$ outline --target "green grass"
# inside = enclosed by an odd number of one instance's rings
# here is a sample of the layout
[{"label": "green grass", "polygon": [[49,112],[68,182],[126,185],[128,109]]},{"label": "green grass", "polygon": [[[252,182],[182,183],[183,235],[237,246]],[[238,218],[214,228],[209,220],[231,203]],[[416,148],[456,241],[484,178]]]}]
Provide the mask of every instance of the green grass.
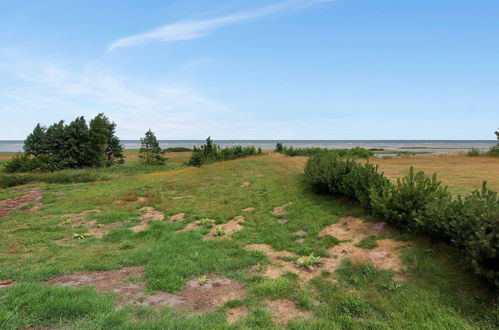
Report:
[{"label": "green grass", "polygon": [[[301,284],[297,276],[289,273],[277,279],[268,279],[251,271],[255,265],[264,265],[269,262],[263,253],[243,249],[246,244],[261,243],[269,244],[276,250],[286,250],[305,257],[310,255],[328,257],[327,249],[339,243],[331,236],[318,236],[320,230],[346,216],[361,216],[369,220],[360,207],[347,201],[318,195],[308,189],[302,179],[303,159],[270,155],[217,163],[199,168],[182,168],[184,155],[171,159],[171,168],[142,169],[133,158],[120,169],[109,169],[109,180],[84,183],[44,183],[2,190],[2,197],[15,196],[17,190],[32,187],[42,188],[44,208],[38,213],[17,211],[0,220],[0,279],[14,279],[17,285],[0,290],[0,329],[17,329],[31,327],[117,329],[228,329],[224,312],[231,307],[246,306],[250,313],[232,328],[276,328],[265,306],[268,300],[289,299],[300,309],[311,311],[312,319],[289,322],[288,328],[295,329],[494,329],[499,325],[495,296],[463,265],[456,252],[444,245],[432,243],[418,237],[390,231],[386,238],[404,238],[409,245],[401,250],[404,262],[402,273],[406,281],[392,281],[393,272],[368,265],[357,265],[345,260],[340,268],[332,273],[324,272],[307,284]],[[78,289],[54,287],[43,283],[54,276],[81,271],[109,270],[138,265],[144,266],[144,277],[133,281],[145,281],[148,289],[178,293],[187,281],[208,274],[218,274],[239,281],[247,290],[247,295],[210,312],[193,316],[164,307],[159,308],[131,306],[115,310],[116,300],[112,294],[102,294],[91,288]],[[72,241],[70,245],[59,245],[53,241],[87,231],[85,227],[56,226],[66,220],[63,214],[76,213],[95,209],[102,211],[86,215],[100,224],[123,222],[124,227],[114,229],[101,240],[94,237]],[[215,220],[215,226],[225,223],[237,215],[245,215],[244,229],[220,240],[202,240],[209,226],[203,226],[191,231],[176,232],[190,222],[206,218]],[[152,222],[146,231],[135,233],[129,228],[140,223],[140,208],[150,206],[167,215],[187,213],[183,222]],[[273,207],[292,202],[286,209],[288,214],[277,216],[272,214]],[[149,200],[144,204],[125,199],[127,195],[145,196]],[[371,237],[358,244],[364,248],[374,248],[375,237]],[[303,244],[296,242],[296,231],[305,231]],[[168,190],[176,190],[175,196],[193,195],[193,198],[173,199]],[[245,207],[255,207],[254,212],[242,212]],[[252,182],[250,186],[241,188],[242,181]],[[284,225],[276,221],[283,218],[288,220]]]}]

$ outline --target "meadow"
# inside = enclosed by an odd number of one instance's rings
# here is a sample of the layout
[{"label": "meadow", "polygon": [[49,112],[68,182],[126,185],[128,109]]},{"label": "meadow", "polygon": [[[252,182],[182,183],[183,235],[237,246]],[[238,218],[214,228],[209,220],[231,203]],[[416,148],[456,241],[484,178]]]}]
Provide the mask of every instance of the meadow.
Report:
[{"label": "meadow", "polygon": [[[139,163],[136,150],[127,151],[125,165],[95,171],[106,175],[95,181],[78,183],[53,183],[39,182],[3,189],[0,193],[0,328],[129,329],[246,329],[250,328],[331,329],[492,329],[499,327],[497,295],[472,272],[453,248],[421,236],[399,231],[367,213],[357,204],[349,200],[317,194],[305,183],[303,170],[308,157],[289,157],[274,153],[192,167],[185,167],[190,152],[167,153],[168,165],[146,169]],[[487,180],[492,189],[498,190],[499,159],[482,157],[422,155],[372,160],[392,179],[405,175],[410,165],[429,173],[436,172],[455,194],[468,192],[480,186],[482,180]]]}]

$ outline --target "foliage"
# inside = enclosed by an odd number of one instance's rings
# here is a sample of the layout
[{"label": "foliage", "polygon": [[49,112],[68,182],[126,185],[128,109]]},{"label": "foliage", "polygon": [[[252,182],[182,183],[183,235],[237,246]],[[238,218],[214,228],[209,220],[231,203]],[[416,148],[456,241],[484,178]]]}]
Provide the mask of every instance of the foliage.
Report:
[{"label": "foliage", "polygon": [[322,261],[320,256],[315,256],[311,254],[307,257],[301,257],[297,259],[297,263],[298,267],[302,268],[306,268],[308,270],[314,270],[317,265],[321,264]]},{"label": "foliage", "polygon": [[413,167],[410,168],[408,175],[392,184],[369,163],[363,164],[329,154],[322,154],[309,159],[305,168],[305,179],[315,190],[324,193],[337,194],[353,198],[362,203],[371,213],[382,217],[392,224],[406,230],[428,234],[435,238],[449,242],[463,252],[476,272],[484,276],[499,287],[499,208],[499,199],[496,192],[488,191],[485,182],[481,191],[474,191],[471,195],[453,200],[446,187],[437,179],[436,174],[430,177],[421,172],[415,173]]},{"label": "foliage", "polygon": [[139,158],[147,165],[164,165],[167,159],[163,156],[166,150],[162,150],[158,142],[154,133],[150,129],[145,133],[145,137],[141,139],[141,147],[139,153]]},{"label": "foliage", "polygon": [[356,147],[349,149],[332,149],[315,147],[303,148],[295,148],[292,146],[283,146],[282,143],[277,143],[274,151],[291,157],[296,156],[313,156],[327,154],[333,154],[340,157],[359,158],[363,158],[367,159],[373,155],[371,151],[360,147]]},{"label": "foliage", "polygon": [[466,155],[470,157],[476,157],[481,155],[479,154],[481,154],[479,149],[477,148],[471,148],[467,153]]},{"label": "foliage", "polygon": [[215,236],[224,236],[225,234],[225,228],[223,227],[217,227],[215,230]]},{"label": "foliage", "polygon": [[498,145],[491,147],[487,153],[488,156],[497,157],[499,157],[499,143]]},{"label": "foliage", "polygon": [[83,117],[78,117],[68,125],[61,121],[46,128],[38,123],[33,131],[26,139],[24,144],[25,156],[12,159],[6,163],[5,170],[8,173],[35,171],[45,172],[69,168],[73,169],[89,167],[98,167],[109,166],[124,163],[123,148],[115,134],[116,124],[112,122],[103,114],[99,114],[90,121],[89,127]]},{"label": "foliage", "polygon": [[192,151],[192,149],[184,147],[170,147],[172,148],[167,148],[166,151],[169,152],[187,152]]},{"label": "foliage", "polygon": [[256,149],[254,146],[250,146],[246,147],[238,146],[227,147],[222,149],[221,147],[213,143],[210,136],[208,137],[205,144],[199,147],[194,146],[193,149],[190,160],[187,163],[187,165],[192,166],[201,166],[201,165],[217,161],[232,160],[232,159],[243,158],[254,155],[258,155],[262,154],[261,148]]}]

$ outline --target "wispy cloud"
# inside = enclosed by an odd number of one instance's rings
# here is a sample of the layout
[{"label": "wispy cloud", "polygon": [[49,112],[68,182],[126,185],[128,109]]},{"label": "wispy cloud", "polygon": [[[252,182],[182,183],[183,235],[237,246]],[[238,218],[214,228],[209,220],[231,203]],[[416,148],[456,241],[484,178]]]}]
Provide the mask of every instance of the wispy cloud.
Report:
[{"label": "wispy cloud", "polygon": [[164,25],[147,32],[118,39],[110,44],[108,48],[108,53],[116,49],[137,46],[147,44],[153,42],[170,42],[190,40],[205,37],[215,30],[224,26],[243,22],[266,16],[287,10],[292,10],[305,8],[316,4],[334,1],[335,0],[287,0],[268,6],[244,12],[237,13],[221,17],[203,20],[182,21]]}]

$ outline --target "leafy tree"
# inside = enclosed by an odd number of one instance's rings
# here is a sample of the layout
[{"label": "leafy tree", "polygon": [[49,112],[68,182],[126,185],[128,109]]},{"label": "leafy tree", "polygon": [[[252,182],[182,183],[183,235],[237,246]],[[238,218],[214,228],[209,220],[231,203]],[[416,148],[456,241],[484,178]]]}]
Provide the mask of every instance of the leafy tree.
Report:
[{"label": "leafy tree", "polygon": [[31,134],[27,137],[24,143],[24,150],[27,155],[38,156],[47,153],[47,133],[46,135],[47,127],[42,126],[38,123]]},{"label": "leafy tree", "polygon": [[66,126],[63,120],[48,127],[46,134],[47,147],[46,152],[50,157],[52,161],[56,168],[60,169],[64,168],[65,162],[66,134]]},{"label": "leafy tree", "polygon": [[139,158],[147,165],[164,165],[167,159],[163,156],[166,151],[161,149],[159,144],[154,133],[149,129],[145,134],[145,138],[141,138],[141,147],[139,153]]},{"label": "leafy tree", "polygon": [[115,135],[115,131],[116,125],[113,121],[112,123],[102,112],[90,121],[89,140],[89,157],[91,165],[95,167],[110,166],[116,163],[123,163],[124,159],[123,152],[123,148],[120,143],[119,139]]},{"label": "leafy tree", "polygon": [[65,137],[66,135],[64,154],[64,168],[79,168],[91,165],[88,158],[89,146],[89,129],[83,115],[82,117],[78,117],[65,128]]},{"label": "leafy tree", "polygon": [[498,131],[495,132],[495,136],[496,134],[498,141],[499,139],[499,128]]}]

